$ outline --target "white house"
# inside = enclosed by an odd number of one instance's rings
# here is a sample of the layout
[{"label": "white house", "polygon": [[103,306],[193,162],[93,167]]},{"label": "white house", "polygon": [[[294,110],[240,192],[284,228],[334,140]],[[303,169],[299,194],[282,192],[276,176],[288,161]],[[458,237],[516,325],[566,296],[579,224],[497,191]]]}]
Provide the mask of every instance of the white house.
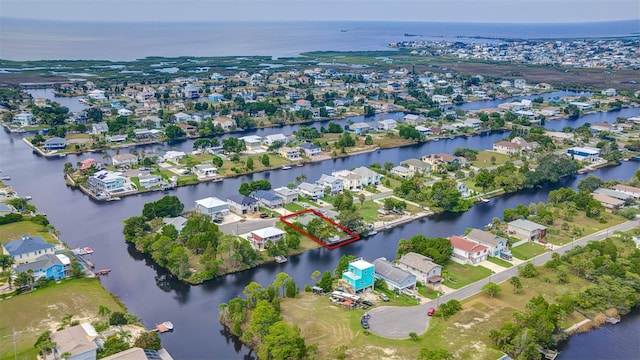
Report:
[{"label": "white house", "polygon": [[196,201],[196,212],[207,215],[211,216],[215,216],[219,214],[224,215],[222,216],[229,214],[229,208],[227,202],[221,200],[215,197],[210,197],[202,199]]},{"label": "white house", "polygon": [[112,164],[115,166],[138,165],[138,158],[136,155],[130,154],[121,154],[117,155],[112,156]]},{"label": "white house", "polygon": [[169,150],[171,151],[167,151],[162,158],[166,161],[170,161],[174,163],[178,163],[178,161],[186,156],[186,153],[181,151],[177,151]]},{"label": "white house", "polygon": [[173,115],[173,117],[174,121],[177,123],[186,123],[192,119],[191,115],[187,114],[183,112],[179,112]]},{"label": "white house", "polygon": [[640,188],[635,187],[622,184],[618,184],[614,186],[613,187],[614,190],[631,196],[637,199],[640,199]]},{"label": "white house", "polygon": [[356,173],[352,172],[348,170],[341,170],[339,171],[332,172],[332,176],[336,177],[343,181],[343,189],[350,190],[350,191],[362,189],[363,184],[362,180],[362,176]]},{"label": "white house", "polygon": [[546,236],[546,227],[526,219],[518,219],[508,223],[508,233],[518,238],[523,240],[534,241],[540,240]]},{"label": "white house", "polygon": [[406,124],[415,126],[424,122],[424,118],[421,117],[421,116],[413,114],[406,114],[403,119]]},{"label": "white house", "polygon": [[34,124],[35,120],[33,114],[32,114],[28,112],[21,112],[13,117],[13,121],[17,123],[20,123],[21,126],[29,126]]},{"label": "white house", "polygon": [[251,135],[247,136],[244,136],[239,138],[239,140],[243,140],[245,142],[246,148],[249,151],[253,151],[260,150],[261,148],[262,141],[262,137],[255,135]]},{"label": "white house", "polygon": [[278,149],[278,154],[288,160],[299,160],[300,158],[300,152],[298,148],[293,148],[284,146]]},{"label": "white house", "polygon": [[299,184],[298,189],[299,194],[307,198],[313,199],[313,200],[321,198],[324,196],[324,188],[318,185],[305,182]]},{"label": "white house", "polygon": [[343,192],[343,186],[344,184],[342,180],[330,175],[322,174],[320,179],[315,183],[325,189],[328,187],[332,190],[329,192],[333,195]]},{"label": "white house", "polygon": [[95,173],[87,179],[87,183],[88,187],[96,193],[109,193],[124,190],[126,180],[120,172],[113,172],[106,170],[102,170]]},{"label": "white house", "polygon": [[368,168],[364,167],[359,167],[352,170],[351,172],[357,174],[362,178],[361,185],[364,187],[371,185],[380,185],[383,175],[376,172]]},{"label": "white house", "polygon": [[259,205],[257,200],[248,196],[237,194],[239,195],[234,195],[227,198],[227,203],[230,211],[239,215],[249,214],[257,212],[259,208]]},{"label": "white house", "polygon": [[264,250],[265,246],[268,242],[276,243],[281,240],[285,236],[285,232],[275,227],[269,227],[253,231],[248,235],[248,239],[251,243],[254,248],[260,250]]},{"label": "white house", "polygon": [[217,174],[217,168],[215,167],[211,164],[200,164],[195,166],[194,166],[193,170],[195,174],[199,177],[208,177],[213,176]]},{"label": "white house", "polygon": [[412,177],[415,175],[415,171],[408,168],[409,167],[401,166],[396,166],[392,168],[390,172],[393,174],[398,176],[404,179],[407,179]]},{"label": "white house", "polygon": [[15,264],[21,264],[33,262],[39,257],[43,255],[55,253],[55,246],[51,244],[46,243],[44,239],[40,237],[32,237],[25,234],[19,239],[4,243],[2,245],[3,254],[11,256],[13,259]]},{"label": "white house", "polygon": [[224,118],[220,117],[215,119],[212,122],[214,126],[219,126],[225,131],[229,131],[236,126],[235,120],[228,118]]},{"label": "white house", "polygon": [[451,260],[463,264],[469,264],[473,265],[478,263],[487,259],[489,251],[487,247],[472,241],[456,236],[451,236],[450,239],[453,248],[453,252],[451,256]]},{"label": "white house", "polygon": [[52,342],[56,345],[55,353],[59,355],[67,353],[66,359],[71,360],[95,360],[97,357],[98,344],[97,346],[98,334],[94,327],[89,323],[83,323],[78,325],[72,326],[52,333],[50,337]]},{"label": "white house", "polygon": [[127,117],[133,114],[133,112],[132,111],[125,108],[121,108],[123,109],[119,109],[117,112],[119,116]]},{"label": "white house", "polygon": [[596,162],[600,160],[600,149],[595,148],[577,147],[573,147],[568,149],[567,150],[567,154],[571,156],[577,160],[591,162]]},{"label": "white house", "polygon": [[108,126],[106,122],[100,122],[98,123],[92,124],[92,128],[91,133],[95,135],[100,135],[98,134],[106,133],[109,131]]},{"label": "white house", "polygon": [[395,129],[397,125],[396,121],[392,119],[387,119],[379,121],[377,126],[378,130],[387,131]]},{"label": "white house", "polygon": [[286,187],[281,187],[273,190],[276,195],[282,198],[284,204],[286,204],[297,201],[298,199],[298,192],[295,191]]},{"label": "white house", "polygon": [[268,147],[272,145],[277,142],[282,142],[283,144],[287,142],[287,138],[284,134],[280,133],[276,134],[272,134],[264,136],[263,144],[267,146]]},{"label": "white house", "polygon": [[300,150],[304,152],[305,156],[306,156],[310,157],[319,155],[323,152],[322,151],[321,147],[315,144],[311,143],[303,143],[298,146]]}]

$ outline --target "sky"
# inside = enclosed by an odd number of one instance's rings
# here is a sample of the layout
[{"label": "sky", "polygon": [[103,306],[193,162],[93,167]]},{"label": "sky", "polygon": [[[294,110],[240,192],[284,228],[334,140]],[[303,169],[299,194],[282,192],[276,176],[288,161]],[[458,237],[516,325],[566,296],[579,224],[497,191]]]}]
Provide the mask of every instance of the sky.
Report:
[{"label": "sky", "polygon": [[69,21],[121,21],[125,22],[162,21],[290,21],[310,20],[415,21],[505,23],[559,23],[628,20],[640,19],[640,0],[0,0],[0,16],[12,18]]}]

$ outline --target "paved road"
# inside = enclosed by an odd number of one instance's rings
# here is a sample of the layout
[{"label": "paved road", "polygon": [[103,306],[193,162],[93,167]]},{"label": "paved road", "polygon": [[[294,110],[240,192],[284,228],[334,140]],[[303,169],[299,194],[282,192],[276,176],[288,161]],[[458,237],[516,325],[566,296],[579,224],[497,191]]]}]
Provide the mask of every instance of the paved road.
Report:
[{"label": "paved road", "polygon": [[[518,267],[514,266],[450,293],[442,296],[438,299],[423,303],[417,306],[406,307],[386,306],[375,308],[369,311],[371,318],[369,319],[370,331],[381,336],[400,339],[409,338],[409,332],[420,334],[427,330],[429,318],[426,314],[430,307],[437,308],[440,303],[453,299],[462,300],[480,292],[482,287],[489,282],[500,283],[518,274]],[[551,259],[551,254],[555,252],[562,254],[576,246],[585,245],[590,241],[600,241],[611,235],[616,231],[625,231],[640,226],[640,219],[626,222],[578,239],[553,251],[549,251],[528,261],[539,267]]]}]

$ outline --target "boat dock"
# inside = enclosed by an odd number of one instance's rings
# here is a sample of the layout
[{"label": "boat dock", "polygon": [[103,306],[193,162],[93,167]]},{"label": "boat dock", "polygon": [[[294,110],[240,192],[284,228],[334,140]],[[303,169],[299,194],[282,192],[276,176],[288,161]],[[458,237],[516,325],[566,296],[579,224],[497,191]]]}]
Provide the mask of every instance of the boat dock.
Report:
[{"label": "boat dock", "polygon": [[275,261],[278,263],[284,263],[288,261],[287,257],[279,255],[275,256]]},{"label": "boat dock", "polygon": [[170,321],[166,321],[160,324],[157,324],[155,329],[149,330],[152,331],[156,331],[160,333],[172,332],[174,328],[174,326],[172,322]]},{"label": "boat dock", "polygon": [[606,322],[613,325],[618,324],[621,320],[620,316],[613,316],[609,317],[610,316],[606,317]]}]

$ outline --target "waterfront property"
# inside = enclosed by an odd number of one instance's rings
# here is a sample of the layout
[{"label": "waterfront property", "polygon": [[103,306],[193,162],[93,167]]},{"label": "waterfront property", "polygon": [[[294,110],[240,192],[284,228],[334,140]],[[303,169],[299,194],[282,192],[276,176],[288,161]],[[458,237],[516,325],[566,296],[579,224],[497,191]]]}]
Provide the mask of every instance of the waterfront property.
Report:
[{"label": "waterfront property", "polygon": [[307,198],[314,200],[324,197],[324,187],[314,184],[304,182],[298,185],[298,190],[299,194]]},{"label": "waterfront property", "polygon": [[332,176],[342,180],[343,182],[343,189],[353,191],[362,189],[363,184],[362,181],[362,176],[356,173],[352,172],[348,170],[340,170],[332,172]]},{"label": "waterfront property", "polygon": [[458,236],[451,236],[450,239],[452,245],[453,251],[450,259],[461,264],[467,264],[474,265],[486,260],[489,252],[488,248],[485,246]]},{"label": "waterfront property", "polygon": [[319,155],[323,152],[322,151],[321,147],[312,143],[303,143],[299,145],[298,144],[299,149],[303,151],[305,156],[306,156],[310,157]]},{"label": "waterfront property", "polygon": [[227,198],[227,202],[229,210],[234,213],[240,215],[249,214],[257,212],[259,207],[256,199],[240,194],[238,195],[234,195]]},{"label": "waterfront property", "polygon": [[402,292],[406,290],[415,290],[416,286],[416,275],[404,270],[390,262],[383,257],[381,257],[373,261],[375,271],[374,276],[377,279],[381,279],[386,282],[388,289],[398,292]]},{"label": "waterfront property", "polygon": [[48,139],[44,142],[43,149],[46,151],[56,150],[60,150],[65,149],[67,145],[67,141],[64,139],[60,137],[53,137]]},{"label": "waterfront property", "polygon": [[602,194],[613,198],[625,201],[625,202],[633,197],[631,194],[620,192],[620,191],[603,188],[599,188],[594,191],[594,193],[598,194]]},{"label": "waterfront property", "polygon": [[300,158],[300,152],[298,148],[294,148],[284,146],[278,149],[278,154],[284,158],[291,161],[299,160]]},{"label": "waterfront property", "polygon": [[615,210],[619,209],[625,205],[625,201],[623,200],[618,199],[602,194],[596,193],[592,193],[591,196],[596,200],[602,204],[605,208],[611,211],[611,210]]},{"label": "waterfront property", "polygon": [[87,184],[89,188],[96,193],[110,193],[116,191],[124,190],[125,186],[125,178],[118,172],[112,172],[108,170],[101,170],[91,175],[87,180]]},{"label": "waterfront property", "polygon": [[600,150],[595,148],[577,147],[573,147],[568,149],[567,150],[567,154],[571,156],[577,160],[591,162],[596,162],[600,160]]},{"label": "waterfront property", "polygon": [[530,241],[537,241],[545,237],[547,228],[544,226],[531,221],[526,219],[518,219],[508,223],[508,233],[520,239]]},{"label": "waterfront property", "polygon": [[398,267],[407,271],[415,275],[417,281],[421,282],[423,285],[432,284],[439,284],[442,280],[442,266],[434,263],[432,259],[423,255],[412,252],[403,254],[399,260]]},{"label": "waterfront property", "polygon": [[35,261],[40,256],[49,254],[53,255],[55,252],[55,246],[46,242],[42,237],[32,237],[25,234],[19,239],[4,243],[2,245],[3,254],[11,256],[13,259],[15,264],[22,264]]},{"label": "waterfront property", "polygon": [[275,244],[283,238],[285,234],[285,232],[275,227],[269,227],[253,231],[248,235],[248,239],[253,247],[258,250],[265,250],[265,245],[269,242]]},{"label": "waterfront property", "polygon": [[32,262],[21,264],[14,267],[15,272],[18,273],[26,272],[33,269],[34,282],[42,278],[53,280],[59,280],[67,276],[67,272],[70,265],[70,260],[65,254],[46,254],[38,257]]},{"label": "waterfront property", "polygon": [[501,237],[485,231],[477,229],[473,229],[464,237],[467,239],[488,247],[490,256],[499,256],[506,248],[507,244],[507,240]]},{"label": "waterfront property", "polygon": [[203,214],[208,215],[212,217],[219,216],[218,213],[222,216],[229,214],[229,207],[227,202],[221,200],[215,197],[208,197],[196,201],[196,212]]},{"label": "waterfront property", "polygon": [[30,126],[34,124],[35,120],[33,114],[26,112],[23,111],[13,117],[13,122],[20,125],[21,126]]},{"label": "waterfront property", "polygon": [[119,155],[114,155],[112,158],[112,164],[115,166],[124,166],[137,165],[138,163],[138,158],[136,155],[130,154],[117,154]]},{"label": "waterfront property", "polygon": [[185,227],[188,220],[185,218],[181,216],[176,216],[178,217],[168,218],[163,218],[163,223],[166,225],[172,225],[179,232],[181,232],[184,227]]},{"label": "waterfront property", "polygon": [[616,191],[632,196],[633,198],[640,199],[640,188],[635,187],[622,184],[618,184],[612,187]]},{"label": "waterfront property", "polygon": [[298,192],[295,191],[286,187],[281,187],[273,190],[274,193],[278,196],[282,198],[283,204],[287,204],[298,201]]},{"label": "waterfront property", "polygon": [[215,167],[211,164],[200,164],[194,166],[193,171],[198,177],[209,177],[213,176],[217,174],[217,168]]},{"label": "waterfront property", "polygon": [[343,188],[344,184],[342,180],[330,175],[322,174],[320,178],[316,183],[317,185],[322,187],[323,189],[330,188],[330,194],[333,195],[343,192]]},{"label": "waterfront property", "polygon": [[97,351],[99,347],[97,341],[99,341],[97,332],[93,326],[89,323],[83,323],[78,325],[74,326],[55,332],[51,334],[51,340],[57,345],[53,353],[60,354],[66,353],[70,355],[66,359],[75,360],[92,360],[97,359]]},{"label": "waterfront property", "polygon": [[410,168],[403,166],[394,166],[389,172],[404,179],[408,179],[414,176],[415,175],[415,171],[410,169]]},{"label": "waterfront property", "polygon": [[360,258],[350,262],[348,266],[348,270],[343,273],[342,277],[354,292],[363,292],[373,289],[375,279],[374,277],[375,269],[374,265]]},{"label": "waterfront property", "polygon": [[267,208],[274,209],[283,206],[283,198],[275,194],[274,190],[257,190],[252,192],[249,196],[252,198],[257,200],[260,206],[263,206]]}]

